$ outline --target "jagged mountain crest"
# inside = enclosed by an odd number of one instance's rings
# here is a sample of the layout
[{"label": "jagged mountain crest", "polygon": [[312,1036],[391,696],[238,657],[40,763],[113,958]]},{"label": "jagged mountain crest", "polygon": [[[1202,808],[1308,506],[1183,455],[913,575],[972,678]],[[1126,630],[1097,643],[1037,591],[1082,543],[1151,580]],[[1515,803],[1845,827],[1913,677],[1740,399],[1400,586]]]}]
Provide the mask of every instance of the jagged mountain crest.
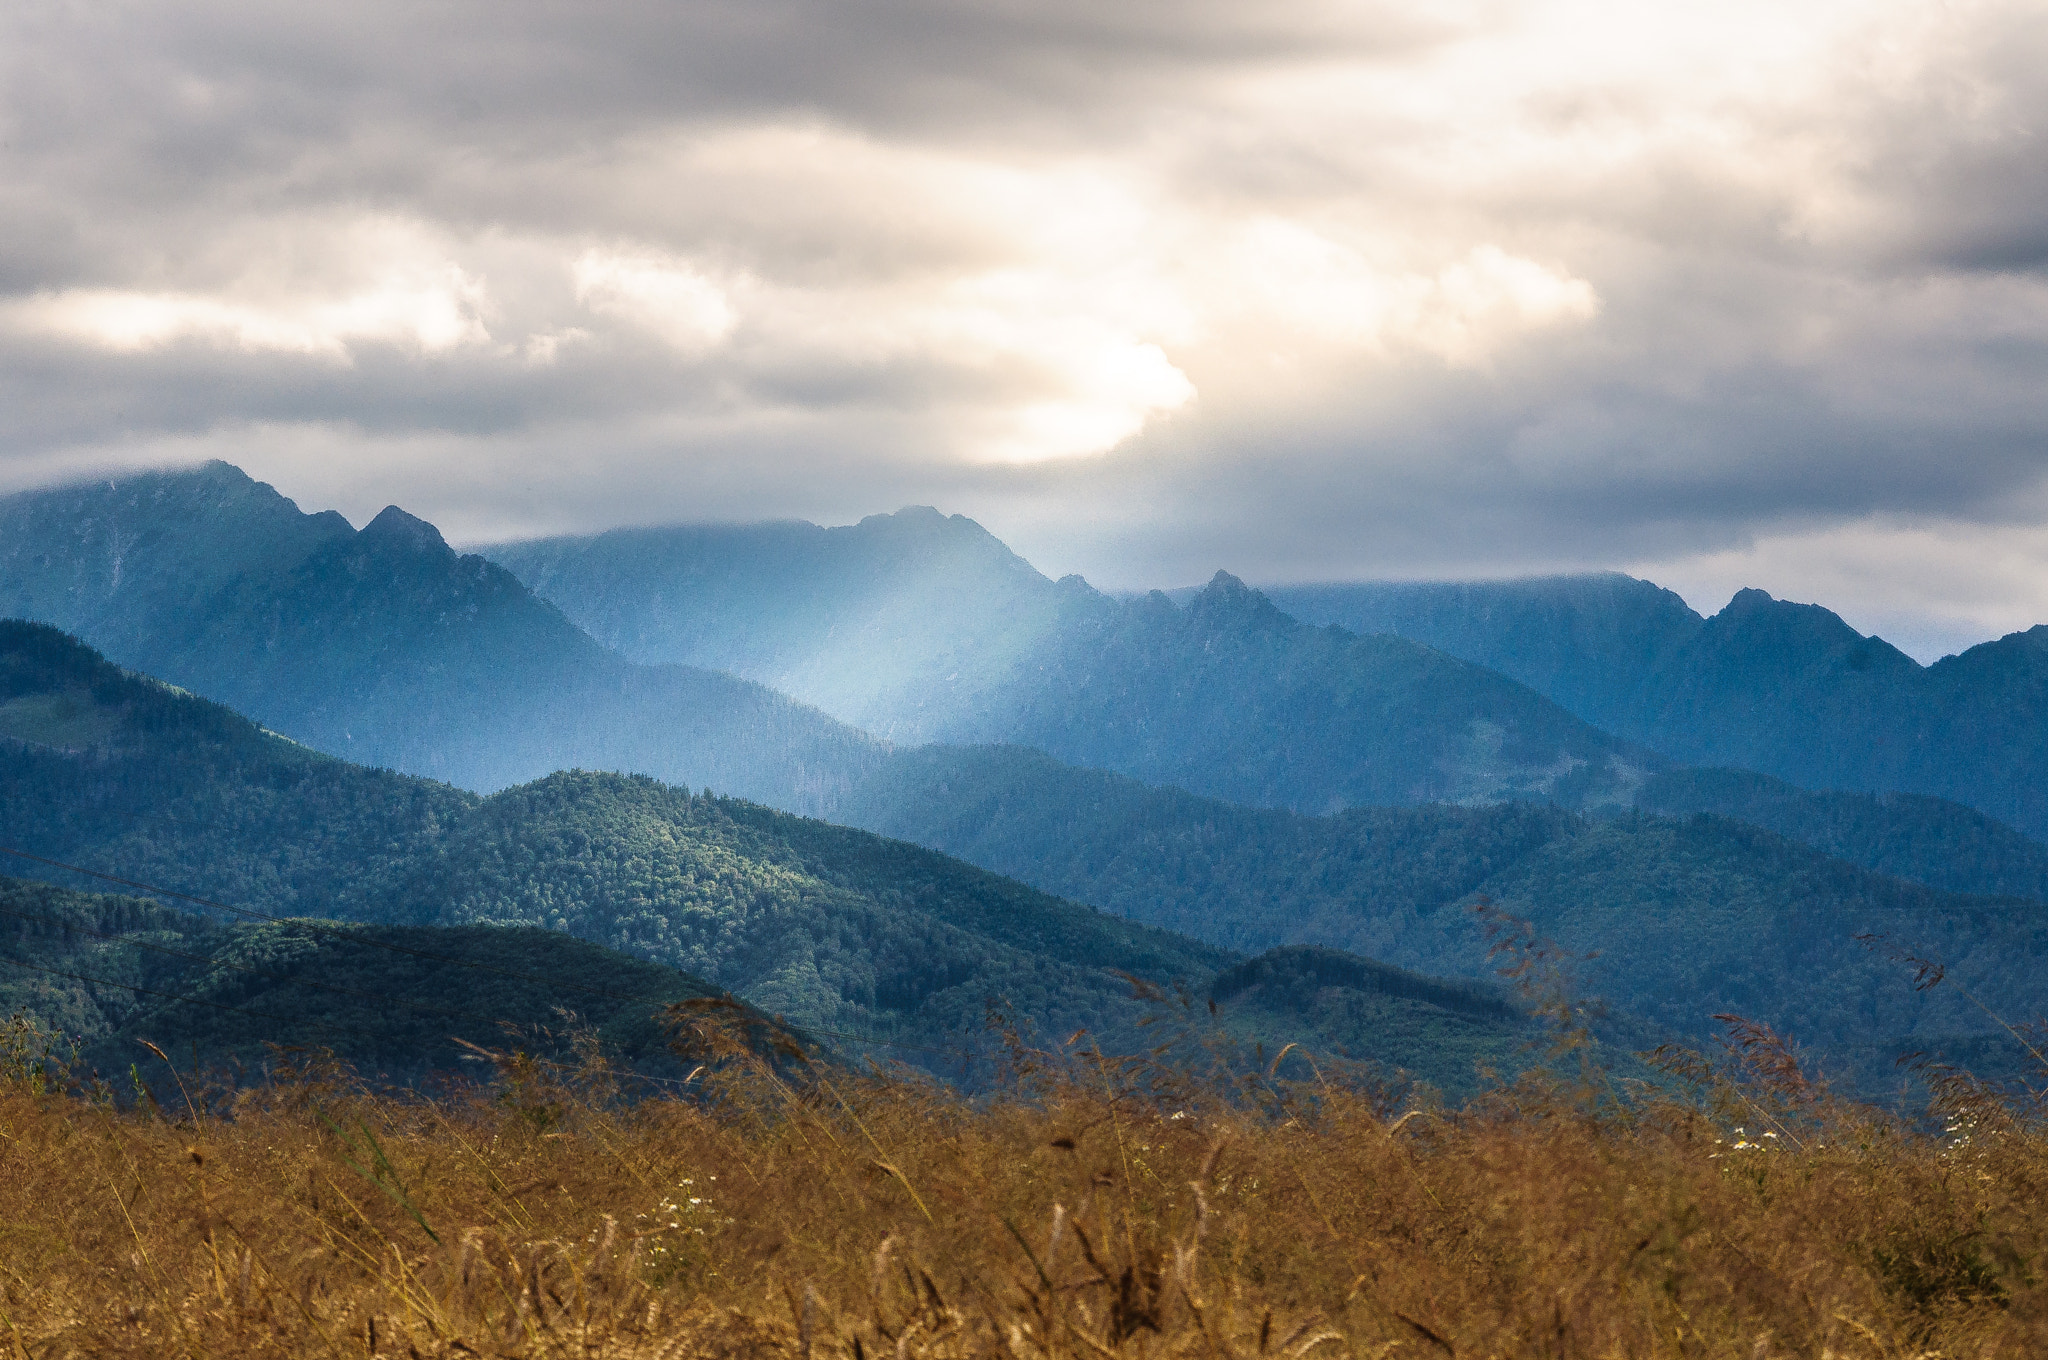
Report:
[{"label": "jagged mountain crest", "polygon": [[1744,589],[1711,618],[1700,618],[1669,591],[1629,577],[1607,576],[1490,583],[1436,583],[1274,588],[1280,604],[1305,619],[1412,638],[1516,677],[1589,721],[1689,764],[1749,768],[1809,789],[1916,792],[1960,802],[2042,839],[2048,835],[2048,626],[2037,626],[1923,666],[1880,638],[1864,636],[1825,607],[1776,599],[1761,589]]},{"label": "jagged mountain crest", "polygon": [[598,637],[641,659],[718,665],[783,690],[895,742],[1007,742],[1036,746],[1066,759],[1241,801],[1318,810],[1361,803],[1530,796],[1611,802],[1658,759],[1594,730],[1517,684],[1407,642],[1362,640],[1304,626],[1225,570],[1182,608],[1160,593],[1116,600],[1072,576],[1051,583],[971,520],[915,508],[839,530],[802,526],[691,526],[485,549]]},{"label": "jagged mountain crest", "polygon": [[[336,514],[306,515],[275,490],[222,463],[0,499],[0,613],[61,625],[100,647],[121,663],[230,705],[317,749],[488,790],[573,766],[639,770],[817,812],[877,753],[873,741],[758,685],[692,668],[637,666],[603,648],[505,570],[480,556],[457,554],[434,526],[393,505],[357,532]],[[110,538],[147,557],[147,569],[115,574],[95,565],[96,593],[72,589],[81,568]]]}]

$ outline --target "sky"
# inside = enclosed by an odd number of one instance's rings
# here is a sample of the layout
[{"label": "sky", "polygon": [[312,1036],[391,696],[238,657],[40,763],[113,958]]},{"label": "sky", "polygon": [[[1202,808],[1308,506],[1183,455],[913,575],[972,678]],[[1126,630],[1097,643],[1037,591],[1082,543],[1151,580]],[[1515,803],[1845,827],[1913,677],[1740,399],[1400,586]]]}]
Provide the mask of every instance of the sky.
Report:
[{"label": "sky", "polygon": [[800,517],[834,524],[916,503],[973,516],[1043,569],[1118,589],[1199,582],[1220,566],[1254,582],[1507,575],[1612,567],[1666,583],[1709,612],[1746,584],[1827,605],[1925,659],[2048,618],[2048,11],[2037,3],[1733,0],[1664,3],[1131,0],[309,0],[11,0],[0,29],[0,491],[217,457],[359,523],[394,501],[465,542],[638,523]]}]

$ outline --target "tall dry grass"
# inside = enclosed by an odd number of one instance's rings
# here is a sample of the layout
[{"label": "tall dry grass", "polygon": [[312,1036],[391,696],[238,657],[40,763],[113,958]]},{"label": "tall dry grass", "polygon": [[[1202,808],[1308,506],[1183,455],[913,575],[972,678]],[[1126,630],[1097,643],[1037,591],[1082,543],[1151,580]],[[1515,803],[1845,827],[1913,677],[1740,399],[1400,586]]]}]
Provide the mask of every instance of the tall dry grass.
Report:
[{"label": "tall dry grass", "polygon": [[1747,1081],[1695,1069],[1692,1092],[1617,1103],[1610,1087],[1527,1083],[1454,1112],[1397,1113],[1366,1089],[1254,1077],[1229,1088],[1124,1063],[1021,1064],[1002,1095],[970,1100],[918,1079],[736,1060],[706,1064],[687,1098],[624,1099],[599,1063],[563,1081],[511,1060],[486,1084],[406,1097],[378,1096],[317,1067],[236,1094],[197,1091],[127,1109],[55,1082],[19,1044],[0,1098],[0,1348],[20,1356],[1043,1357],[1155,1356],[2018,1357],[2048,1355],[2048,1148],[2039,1129],[1958,1077],[1944,1089],[1950,1121],[1936,1133],[1833,1101],[1775,1062],[1772,1036],[1750,1033],[1736,1051],[1753,1062]]}]

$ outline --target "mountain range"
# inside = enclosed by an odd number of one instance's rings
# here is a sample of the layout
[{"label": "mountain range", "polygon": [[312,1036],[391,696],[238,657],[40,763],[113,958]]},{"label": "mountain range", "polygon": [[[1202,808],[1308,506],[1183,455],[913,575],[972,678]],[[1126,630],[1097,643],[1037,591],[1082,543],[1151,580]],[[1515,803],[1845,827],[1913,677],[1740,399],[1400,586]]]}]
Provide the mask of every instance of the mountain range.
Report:
[{"label": "mountain range", "polygon": [[[1482,904],[1551,939],[1571,985],[1613,1007],[1617,1036],[1705,1038],[1714,1014],[1737,1011],[1791,1030],[1869,1083],[1904,1046],[1960,1052],[1996,1068],[2000,1030],[1950,988],[1916,993],[1895,955],[1937,957],[2001,1014],[2037,1015],[2048,847],[1984,811],[1987,770],[2030,768],[2040,751],[2001,752],[1990,708],[2027,733],[2026,634],[1923,669],[1821,611],[1748,592],[1711,620],[1654,586],[1617,576],[1471,585],[1253,590],[1224,572],[1198,590],[1120,598],[1038,573],[971,521],[917,508],[833,530],[795,523],[640,530],[455,552],[432,527],[392,507],[359,530],[217,465],[0,499],[0,611],[43,621],[104,649],[116,668],[52,629],[7,624],[0,809],[16,849],[271,912],[405,929],[545,928],[669,967],[810,1026],[911,1049],[956,1046],[998,994],[1031,1026],[1133,1042],[1144,1011],[1123,975],[1229,994],[1220,1023],[1240,1037],[1308,1036],[1409,1067],[1452,1089],[1521,1043],[1491,978]],[[1964,690],[1944,719],[1953,798],[1894,785],[1792,778],[1819,732],[1851,745],[1891,722],[1937,727],[1926,683]],[[1409,1011],[1431,986],[1466,1006]]]},{"label": "mountain range", "polygon": [[1684,764],[1752,769],[1809,789],[1932,795],[1969,805],[2038,839],[2048,836],[2048,627],[2036,625],[1924,666],[1877,637],[1865,637],[1824,607],[1777,600],[1760,590],[1744,589],[1711,618],[1699,616],[1672,592],[1625,576],[1608,574],[1505,582],[1399,583],[1274,588],[1275,605],[1310,623],[1405,637],[1516,678],[1584,719]]},{"label": "mountain range", "polygon": [[119,663],[220,701],[306,744],[353,759],[488,791],[573,766],[633,770],[804,810],[820,809],[880,748],[871,738],[764,687],[698,667],[633,665],[593,641],[499,567],[452,551],[433,527],[391,507],[357,531],[332,511],[310,515],[229,465],[215,463],[189,473],[162,473],[0,500],[0,615],[48,622],[91,642]]},{"label": "mountain range", "polygon": [[[646,777],[567,771],[487,796],[322,755],[254,725],[225,708],[120,669],[48,626],[0,623],[0,824],[14,871],[76,886],[82,870],[266,916],[412,929],[539,928],[669,968],[694,986],[732,992],[838,1045],[942,1068],[985,1047],[990,1004],[1043,1043],[1086,1030],[1115,1052],[1145,1046],[1142,1024],[1159,1009],[1132,981],[1199,990],[1248,956],[1059,899],[921,847],[735,800],[665,786]],[[1349,1001],[1322,1005],[1323,1020],[1358,1025],[1360,1014],[1397,1017],[1407,1044],[1373,1042],[1368,1056],[1455,1090],[1469,1088],[1477,1060],[1514,1067],[1528,1026],[1487,987],[1429,980],[1360,963],[1328,969]],[[1368,1033],[1317,1030],[1312,998],[1280,999],[1246,985],[1220,1013],[1222,1026],[1331,1049],[1366,1049]]]},{"label": "mountain range", "polygon": [[483,548],[596,639],[641,662],[716,666],[755,679],[898,743],[1014,743],[1068,760],[1243,803],[1318,811],[1353,805],[1537,797],[1576,805],[1626,802],[1635,784],[1664,763],[1648,751],[1616,740],[1502,676],[1414,643],[1303,626],[1225,572],[1181,606],[1159,594],[1119,601],[1072,577],[1048,580],[971,521],[918,507],[835,530],[788,524],[645,530]]}]

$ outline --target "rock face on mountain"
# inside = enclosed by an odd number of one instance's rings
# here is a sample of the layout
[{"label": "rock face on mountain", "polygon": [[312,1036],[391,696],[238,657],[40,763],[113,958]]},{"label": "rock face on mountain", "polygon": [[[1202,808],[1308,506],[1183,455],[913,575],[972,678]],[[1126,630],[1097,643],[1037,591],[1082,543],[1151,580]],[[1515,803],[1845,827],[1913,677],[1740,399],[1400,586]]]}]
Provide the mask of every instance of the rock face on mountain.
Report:
[{"label": "rock face on mountain", "polygon": [[434,527],[392,506],[358,532],[333,512],[307,516],[273,490],[223,463],[204,468],[0,499],[0,614],[48,622],[101,646],[116,661],[218,700],[318,749],[483,790],[576,766],[644,771],[682,784],[707,785],[795,809],[821,810],[879,750],[869,738],[757,684],[691,666],[637,666],[598,645],[499,566],[452,551]]},{"label": "rock face on mountain", "polygon": [[1831,611],[1745,589],[1712,618],[1700,618],[1670,593],[1641,581],[1611,575],[1493,583],[1284,587],[1271,592],[1281,606],[1305,620],[1408,637],[1520,679],[1585,719],[1686,764],[1754,769],[1806,788],[1928,794],[1966,804],[2039,838],[2048,838],[2048,628],[2036,626],[1923,667],[1879,638],[1862,636]]},{"label": "rock face on mountain", "polygon": [[1225,572],[1182,607],[1159,595],[1128,602],[1102,595],[1077,577],[1048,581],[971,521],[916,508],[837,530],[790,524],[638,530],[485,549],[580,625],[638,660],[723,665],[897,741],[1006,742],[1036,746],[1067,760],[1248,803],[1317,810],[1357,804],[1537,797],[1579,804],[1623,802],[1657,757],[1596,730],[1523,686],[1420,645],[1304,627]]}]

